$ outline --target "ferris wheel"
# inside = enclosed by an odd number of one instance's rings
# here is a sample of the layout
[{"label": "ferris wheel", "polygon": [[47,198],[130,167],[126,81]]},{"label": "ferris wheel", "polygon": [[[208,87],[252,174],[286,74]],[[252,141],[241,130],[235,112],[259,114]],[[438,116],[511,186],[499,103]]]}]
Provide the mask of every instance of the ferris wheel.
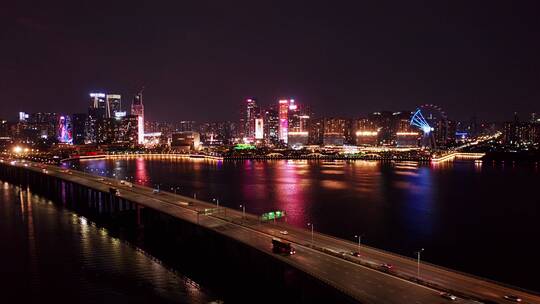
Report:
[{"label": "ferris wheel", "polygon": [[438,106],[431,104],[426,104],[419,106],[412,116],[410,122],[411,125],[417,127],[422,131],[424,136],[423,145],[425,146],[429,146],[432,148],[436,148],[438,138],[446,136],[447,126],[448,125],[446,113]]}]

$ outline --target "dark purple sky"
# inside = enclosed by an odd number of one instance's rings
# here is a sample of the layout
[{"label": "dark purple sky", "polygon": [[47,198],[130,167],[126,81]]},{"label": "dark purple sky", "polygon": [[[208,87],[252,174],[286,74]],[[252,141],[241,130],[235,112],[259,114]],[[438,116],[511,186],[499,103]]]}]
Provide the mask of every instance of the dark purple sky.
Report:
[{"label": "dark purple sky", "polygon": [[469,119],[475,112],[480,119],[505,120],[516,110],[524,116],[533,111],[540,111],[540,6],[537,1],[395,1],[264,1],[146,1],[18,1],[0,2],[0,117],[14,118],[17,111],[84,112],[89,104],[88,93],[92,91],[118,92],[129,102],[140,86],[146,85],[145,101],[147,116],[155,120],[213,120],[236,119],[239,104],[245,96],[256,96],[262,105],[274,102],[280,97],[290,96],[311,105],[318,114],[329,115],[361,116],[371,111],[413,109],[417,104],[432,103],[442,106],[451,118]]}]

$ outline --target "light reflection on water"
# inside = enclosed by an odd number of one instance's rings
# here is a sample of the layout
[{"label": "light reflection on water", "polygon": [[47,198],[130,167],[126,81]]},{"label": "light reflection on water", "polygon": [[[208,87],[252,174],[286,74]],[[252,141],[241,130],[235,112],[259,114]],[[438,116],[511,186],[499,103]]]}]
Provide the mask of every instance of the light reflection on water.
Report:
[{"label": "light reflection on water", "polygon": [[58,303],[70,302],[79,303],[206,303],[210,301],[208,292],[187,278],[172,272],[149,256],[117,238],[110,236],[108,230],[98,227],[86,218],[61,208],[50,201],[31,193],[29,189],[21,189],[4,182],[0,190],[0,238],[4,244],[0,253],[0,267],[2,274],[10,278],[2,281],[2,299],[9,303],[31,303],[46,302],[53,299]]},{"label": "light reflection on water", "polygon": [[[539,284],[522,270],[507,264],[494,268],[484,257],[494,253],[517,260],[529,260],[538,265],[540,250],[531,245],[530,239],[534,239],[539,231],[535,224],[540,220],[540,202],[536,190],[540,177],[537,165],[520,167],[515,165],[480,164],[473,161],[444,162],[435,164],[419,164],[414,162],[340,161],[320,161],[290,160],[221,162],[209,160],[130,158],[132,159],[96,160],[80,162],[83,168],[98,168],[107,172],[118,172],[117,178],[131,178],[150,185],[161,184],[165,190],[179,185],[181,194],[208,200],[217,197],[222,205],[237,209],[242,203],[249,212],[257,214],[274,210],[284,210],[288,214],[287,222],[303,228],[310,221],[322,232],[351,240],[361,232],[363,242],[412,257],[418,248],[426,248],[424,255],[426,260],[532,289],[540,290]],[[500,235],[507,235],[504,246],[500,243]],[[518,252],[510,249],[518,247],[525,249]],[[458,248],[468,248],[465,253]]]}]

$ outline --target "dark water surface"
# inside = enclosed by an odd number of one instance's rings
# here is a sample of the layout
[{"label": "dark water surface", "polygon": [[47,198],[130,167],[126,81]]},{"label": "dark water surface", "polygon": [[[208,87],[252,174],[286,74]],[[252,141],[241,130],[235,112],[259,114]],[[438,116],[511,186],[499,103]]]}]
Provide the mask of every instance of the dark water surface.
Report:
[{"label": "dark water surface", "polygon": [[236,208],[245,203],[248,212],[258,214],[273,210],[286,210],[288,223],[301,227],[312,221],[318,231],[354,241],[354,235],[361,234],[363,243],[412,257],[418,248],[425,248],[422,258],[430,262],[540,292],[540,281],[536,276],[539,268],[540,198],[540,169],[536,164],[519,166],[458,161],[435,165],[410,162],[383,163],[374,161],[312,161],[290,160],[268,161],[217,161],[194,159],[170,159],[156,157],[150,158],[113,159],[85,161],[71,165],[89,172],[124,179],[151,186],[160,185],[161,189],[179,193],[207,200],[218,199],[221,205]]},{"label": "dark water surface", "polygon": [[210,302],[210,294],[193,281],[167,269],[153,258],[117,238],[110,236],[106,229],[98,227],[86,218],[60,207],[49,200],[33,194],[27,189],[22,189],[0,181],[0,238],[1,242],[0,259],[2,302],[7,303],[203,303]]}]

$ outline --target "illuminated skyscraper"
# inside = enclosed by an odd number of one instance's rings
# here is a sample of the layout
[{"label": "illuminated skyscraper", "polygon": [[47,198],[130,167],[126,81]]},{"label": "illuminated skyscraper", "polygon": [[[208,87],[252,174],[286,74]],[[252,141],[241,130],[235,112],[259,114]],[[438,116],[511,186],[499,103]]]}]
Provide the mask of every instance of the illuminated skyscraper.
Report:
[{"label": "illuminated skyscraper", "polygon": [[279,100],[279,140],[284,143],[287,144],[288,140],[288,113],[290,105],[291,104],[295,109],[297,105],[294,105],[294,100],[281,99],[283,100]]},{"label": "illuminated skyscraper", "polygon": [[[98,112],[103,112],[103,117],[97,117],[100,118],[107,118],[111,117],[110,114],[110,108],[108,102],[104,93],[90,93],[91,103],[91,108],[96,109],[102,109]],[[96,113],[99,111],[94,111]]]},{"label": "illuminated skyscraper", "polygon": [[141,90],[134,98],[131,107],[131,115],[137,116],[138,124],[137,122],[138,128],[137,143],[139,144],[143,144],[144,140],[144,113],[143,96],[142,94],[143,90]]},{"label": "illuminated skyscraper", "polygon": [[61,115],[63,116],[60,116],[58,121],[57,138],[60,143],[68,144],[72,144],[73,142],[72,130],[71,119],[70,117],[66,115]]},{"label": "illuminated skyscraper", "polygon": [[346,137],[348,130],[347,125],[348,127],[347,119],[339,118],[324,118],[324,124],[323,145],[342,145],[345,143]]},{"label": "illuminated skyscraper", "polygon": [[259,109],[256,100],[252,98],[247,98],[241,107],[240,120],[240,128],[241,126],[240,134],[241,138],[252,142],[255,138],[255,130],[256,132],[255,120],[259,115]]},{"label": "illuminated skyscraper", "polygon": [[279,113],[276,105],[272,105],[265,110],[264,115],[264,136],[268,143],[275,144],[279,143]]},{"label": "illuminated skyscraper", "polygon": [[255,139],[258,140],[262,140],[264,137],[264,123],[263,118],[256,118],[255,121]]},{"label": "illuminated skyscraper", "polygon": [[[116,117],[122,112],[121,105],[121,95],[117,94],[107,94],[106,97],[106,102],[108,109],[106,110],[107,112],[107,118]],[[121,115],[124,116],[126,115]]]},{"label": "illuminated skyscraper", "polygon": [[289,146],[302,146],[308,144],[310,112],[308,107],[301,105],[296,104],[294,100],[290,100],[288,115],[288,138],[287,142]]}]

